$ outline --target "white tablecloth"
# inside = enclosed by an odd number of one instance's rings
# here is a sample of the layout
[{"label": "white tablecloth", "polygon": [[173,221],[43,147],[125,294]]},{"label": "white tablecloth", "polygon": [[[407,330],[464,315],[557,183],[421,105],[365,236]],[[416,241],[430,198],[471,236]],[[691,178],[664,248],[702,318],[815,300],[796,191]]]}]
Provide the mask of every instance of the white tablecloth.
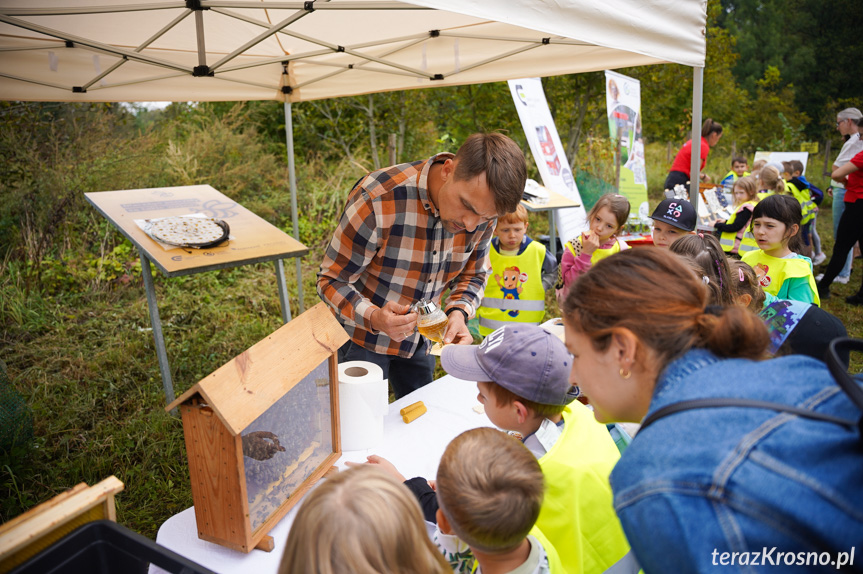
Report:
[{"label": "white tablecloth", "polygon": [[[345,461],[364,462],[368,454],[377,454],[393,462],[400,472],[408,478],[419,476],[434,479],[440,458],[447,444],[456,436],[466,430],[483,426],[492,426],[485,415],[472,410],[478,404],[476,383],[464,381],[447,375],[389,405],[389,412],[384,421],[384,441],[376,448],[363,451],[346,451],[336,463],[340,470],[346,469]],[[255,550],[247,554],[198,539],[193,506],[169,518],[160,528],[157,535],[157,543],[220,574],[241,573],[267,574],[276,573],[299,503],[268,533],[274,538],[275,548],[271,553]],[[421,400],[429,411],[408,425],[403,422],[398,412],[401,408]],[[151,574],[163,572],[159,568],[151,567]]]}]

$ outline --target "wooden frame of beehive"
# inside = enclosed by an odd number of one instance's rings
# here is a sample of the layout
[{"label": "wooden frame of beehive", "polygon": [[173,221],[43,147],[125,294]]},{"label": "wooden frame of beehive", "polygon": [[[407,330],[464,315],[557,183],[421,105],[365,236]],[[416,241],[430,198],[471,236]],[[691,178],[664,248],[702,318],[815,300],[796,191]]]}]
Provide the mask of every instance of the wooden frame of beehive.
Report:
[{"label": "wooden frame of beehive", "polygon": [[169,411],[178,407],[182,416],[198,533],[201,539],[246,552],[256,548],[271,551],[274,543],[268,533],[319,479],[331,470],[341,454],[339,424],[337,350],[349,337],[324,303],[319,303],[236,357],[199,382],[165,408]]}]

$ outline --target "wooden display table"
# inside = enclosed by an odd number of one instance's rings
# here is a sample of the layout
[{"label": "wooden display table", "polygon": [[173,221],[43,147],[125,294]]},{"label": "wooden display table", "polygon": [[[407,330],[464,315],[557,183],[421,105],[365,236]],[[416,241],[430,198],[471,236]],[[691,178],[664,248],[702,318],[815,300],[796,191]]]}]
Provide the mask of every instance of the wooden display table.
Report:
[{"label": "wooden display table", "polygon": [[[290,310],[282,259],[302,256],[308,253],[308,248],[282,231],[208,185],[190,186],[85,193],[86,199],[129,240],[137,247],[141,258],[141,264],[157,355],[167,403],[174,402],[174,391],[149,263],[153,263],[167,278],[269,261],[274,261],[283,322],[290,321]],[[143,219],[187,215],[199,213],[226,221],[230,227],[230,240],[215,247],[204,249],[181,248],[166,249],[147,235],[134,221]]]}]

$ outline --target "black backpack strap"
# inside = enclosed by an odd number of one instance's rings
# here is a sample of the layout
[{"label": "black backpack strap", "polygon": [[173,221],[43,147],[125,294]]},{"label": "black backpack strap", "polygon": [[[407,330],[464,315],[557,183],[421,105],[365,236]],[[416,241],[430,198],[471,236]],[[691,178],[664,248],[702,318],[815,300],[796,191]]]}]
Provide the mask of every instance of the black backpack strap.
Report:
[{"label": "black backpack strap", "polygon": [[[681,411],[705,408],[737,407],[754,408],[786,412],[810,419],[823,421],[858,429],[862,441],[863,439],[863,415],[858,421],[848,420],[791,405],[751,399],[718,397],[712,398],[687,400],[665,406],[648,415],[642,422],[640,432],[661,418]],[[863,340],[847,338],[836,338],[829,345],[825,360],[830,371],[837,383],[854,404],[863,412],[863,389],[847,372],[844,361],[840,359],[838,351],[843,348],[852,351],[863,351]]]},{"label": "black backpack strap", "polygon": [[[841,348],[850,351],[863,351],[863,340],[843,337],[832,340],[828,347],[828,350],[825,357],[825,361],[838,384],[843,390],[852,402],[863,412],[863,389],[851,376],[847,371],[844,363],[841,359],[838,352]],[[861,438],[863,441],[863,415],[857,423]]]},{"label": "black backpack strap", "polygon": [[641,423],[640,432],[658,420],[669,415],[682,411],[706,408],[738,407],[755,408],[791,413],[803,417],[832,423],[853,428],[857,426],[857,421],[849,420],[786,404],[751,399],[718,397],[714,398],[696,399],[683,401],[665,406],[648,415]]}]

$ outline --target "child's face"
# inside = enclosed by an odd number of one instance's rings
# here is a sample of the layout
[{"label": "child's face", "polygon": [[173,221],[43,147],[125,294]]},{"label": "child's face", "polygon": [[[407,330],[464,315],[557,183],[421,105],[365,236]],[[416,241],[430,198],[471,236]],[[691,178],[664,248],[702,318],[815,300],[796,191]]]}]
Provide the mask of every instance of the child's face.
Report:
[{"label": "child's face", "polygon": [[782,174],[782,178],[786,181],[790,180],[792,177],[792,176],[789,172],[785,171],[783,171]]},{"label": "child's face", "polygon": [[759,217],[754,220],[752,227],[753,234],[760,249],[766,252],[778,250],[786,246],[791,236],[786,225],[780,221],[769,217]]},{"label": "child's face", "polygon": [[689,233],[689,232],[660,221],[654,219],[653,236],[653,242],[656,247],[667,248],[678,238]]},{"label": "child's face", "polygon": [[593,215],[589,225],[591,232],[598,237],[601,245],[619,230],[616,217],[612,211],[607,207],[602,207]]},{"label": "child's face", "polygon": [[485,412],[490,422],[500,429],[507,430],[515,430],[518,422],[517,417],[513,415],[514,410],[513,405],[508,405],[503,407],[499,406],[495,397],[490,393],[489,389],[490,383],[486,382],[477,382],[478,393],[477,399],[484,407]]},{"label": "child's face", "polygon": [[742,177],[747,170],[748,164],[744,162],[733,162],[732,166],[732,170],[738,177]]},{"label": "child's face", "polygon": [[519,221],[514,223],[499,223],[496,228],[496,233],[500,241],[501,248],[508,251],[516,250],[521,244],[528,228],[528,223]]},{"label": "child's face", "polygon": [[734,188],[733,193],[734,199],[736,204],[742,204],[748,200],[748,195],[745,190],[738,186]]}]

